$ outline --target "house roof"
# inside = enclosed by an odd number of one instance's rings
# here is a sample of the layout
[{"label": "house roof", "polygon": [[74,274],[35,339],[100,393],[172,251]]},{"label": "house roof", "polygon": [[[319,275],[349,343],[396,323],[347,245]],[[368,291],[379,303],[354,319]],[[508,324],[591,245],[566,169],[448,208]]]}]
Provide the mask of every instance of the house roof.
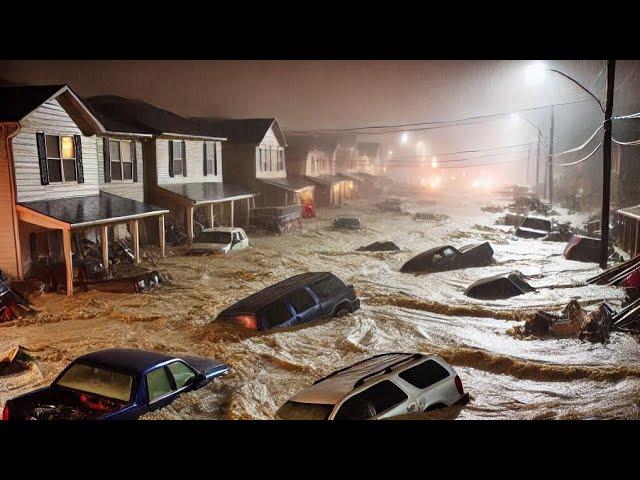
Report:
[{"label": "house roof", "polygon": [[84,134],[89,135],[102,132],[104,128],[99,121],[70,87],[64,84],[55,85],[21,86],[0,86],[0,122],[20,122],[32,112],[51,99],[55,98],[79,127]]},{"label": "house roof", "polygon": [[41,214],[69,224],[73,228],[78,228],[93,225],[112,223],[125,220],[169,213],[169,211],[144,203],[103,192],[95,195],[27,202],[19,202],[19,206],[27,208]]},{"label": "house roof", "polygon": [[246,144],[253,144],[257,145],[261,143],[269,129],[273,127],[274,132],[282,146],[286,146],[286,139],[275,118],[260,118],[238,119],[232,119],[208,117],[193,117],[192,120],[196,122],[213,135],[220,135],[226,137],[229,143]]},{"label": "house roof", "polygon": [[307,179],[317,184],[324,185],[333,185],[338,184],[342,182],[351,181],[351,180],[342,176],[336,175],[324,175],[316,177],[306,176]]},{"label": "house roof", "polygon": [[257,180],[289,191],[298,192],[304,190],[308,188],[315,188],[315,185],[305,177],[301,176],[289,175],[285,178],[261,178]]},{"label": "house roof", "polygon": [[287,146],[289,147],[289,151],[294,150],[307,152],[315,149],[325,151],[332,156],[337,146],[337,138],[332,135],[322,135],[288,134]]},{"label": "house roof", "polygon": [[376,142],[357,142],[357,148],[359,155],[366,155],[370,157],[374,157],[378,155],[380,144]]},{"label": "house roof", "polygon": [[159,185],[159,187],[192,202],[196,204],[217,203],[254,197],[259,194],[246,189],[240,186],[221,182],[201,182],[197,183],[169,184]]},{"label": "house roof", "polygon": [[111,95],[89,97],[85,101],[90,109],[103,124],[108,132],[131,133],[161,135],[172,135],[223,140],[225,136],[211,134],[196,122],[169,111],[140,100]]}]

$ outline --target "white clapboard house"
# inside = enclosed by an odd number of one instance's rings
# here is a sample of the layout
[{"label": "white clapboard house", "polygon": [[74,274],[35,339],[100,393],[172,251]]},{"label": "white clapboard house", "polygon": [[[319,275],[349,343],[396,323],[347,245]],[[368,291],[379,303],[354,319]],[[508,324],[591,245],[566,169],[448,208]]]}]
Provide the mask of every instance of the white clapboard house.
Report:
[{"label": "white clapboard house", "polygon": [[[125,224],[129,230],[136,260],[140,260],[138,223],[147,219],[162,219],[167,211],[144,202],[138,193],[142,184],[141,156],[137,132],[109,131],[93,114],[82,100],[66,85],[0,87],[0,210],[0,269],[13,276],[24,279],[38,265],[63,265],[66,278],[66,293],[73,294],[73,266],[82,254],[81,239],[91,233],[100,245],[104,264],[108,263],[108,234],[117,226]],[[98,145],[102,145],[105,138],[121,142],[121,158],[130,165],[121,164],[122,186],[103,183]],[[164,253],[164,241],[160,245]]]},{"label": "white clapboard house", "polygon": [[[227,137],[218,130],[206,129],[194,121],[143,101],[115,96],[96,96],[85,100],[96,117],[108,128],[113,131],[137,132],[146,136],[141,139],[140,151],[144,159],[144,200],[170,210],[174,224],[184,227],[191,242],[197,232],[194,223],[198,222],[203,227],[218,225],[233,225],[248,221],[251,202],[256,193],[249,188],[223,181],[223,143]],[[123,159],[123,144],[117,145],[115,139],[110,139],[108,148],[103,144],[97,157],[105,159],[101,182],[105,187],[131,196],[140,195],[140,191],[131,189],[132,185],[129,173],[130,167],[125,163],[119,164]],[[125,159],[133,148],[125,147]]]}]

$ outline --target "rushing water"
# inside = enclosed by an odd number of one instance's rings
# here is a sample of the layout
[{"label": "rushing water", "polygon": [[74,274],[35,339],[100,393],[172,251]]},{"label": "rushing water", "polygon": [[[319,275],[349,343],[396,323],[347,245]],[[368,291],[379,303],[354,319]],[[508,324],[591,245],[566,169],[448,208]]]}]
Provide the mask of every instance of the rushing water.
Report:
[{"label": "rushing water", "polygon": [[[341,209],[320,209],[317,219],[305,221],[303,230],[284,235],[253,235],[251,249],[223,256],[189,257],[175,249],[159,266],[172,272],[173,284],[142,295],[84,292],[71,299],[49,294],[38,299],[39,315],[0,329],[3,342],[20,342],[37,360],[47,383],[75,356],[99,348],[119,346],[212,356],[231,365],[231,373],[198,391],[185,394],[169,406],[145,418],[189,419],[210,418],[272,418],[278,407],[292,395],[322,375],[372,354],[388,351],[436,352],[455,366],[472,398],[469,404],[423,415],[428,418],[640,418],[639,388],[640,384],[639,350],[636,338],[615,332],[607,345],[583,343],[575,339],[521,340],[506,333],[538,309],[558,310],[575,297],[584,307],[606,300],[617,307],[623,294],[616,288],[583,285],[586,279],[599,271],[597,265],[568,261],[561,256],[565,244],[515,238],[510,227],[494,225],[499,213],[482,213],[479,208],[489,200],[468,197],[438,199],[435,205],[427,197],[405,201],[406,211],[444,213],[450,219],[417,221],[406,213],[381,212],[363,200]],[[218,312],[229,304],[272,283],[304,271],[331,271],[362,292],[362,308],[351,316],[255,336],[213,322]],[[493,266],[418,276],[398,273],[401,265],[418,252],[442,244],[462,245],[487,239],[494,248],[496,262]],[[466,297],[463,290],[476,279],[511,270],[520,270],[539,291],[505,300],[483,301]],[[329,225],[333,215],[359,215],[364,228],[360,231],[333,231]],[[355,248],[378,240],[392,240],[402,249],[398,252],[355,252]],[[0,404],[9,394],[0,390]]]}]

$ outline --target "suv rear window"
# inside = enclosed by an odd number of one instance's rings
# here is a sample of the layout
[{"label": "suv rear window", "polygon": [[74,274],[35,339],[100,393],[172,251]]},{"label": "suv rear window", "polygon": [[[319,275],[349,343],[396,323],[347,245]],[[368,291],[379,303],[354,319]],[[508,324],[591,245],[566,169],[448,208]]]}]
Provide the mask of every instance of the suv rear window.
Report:
[{"label": "suv rear window", "polygon": [[400,373],[399,377],[416,387],[423,389],[438,382],[443,379],[449,377],[449,372],[434,360],[427,360],[427,361],[408,369]]},{"label": "suv rear window", "polygon": [[282,301],[276,301],[267,307],[263,312],[263,316],[267,323],[268,328],[272,328],[277,326],[289,320],[292,316],[290,311],[287,305]]},{"label": "suv rear window", "polygon": [[318,296],[323,301],[331,298],[340,293],[344,290],[345,286],[343,282],[333,275],[318,281],[311,285],[311,288]]},{"label": "suv rear window", "polygon": [[341,407],[335,417],[336,420],[360,420],[370,418],[384,412],[406,400],[408,397],[399,387],[389,380],[385,380],[374,385],[368,389],[348,399]]}]

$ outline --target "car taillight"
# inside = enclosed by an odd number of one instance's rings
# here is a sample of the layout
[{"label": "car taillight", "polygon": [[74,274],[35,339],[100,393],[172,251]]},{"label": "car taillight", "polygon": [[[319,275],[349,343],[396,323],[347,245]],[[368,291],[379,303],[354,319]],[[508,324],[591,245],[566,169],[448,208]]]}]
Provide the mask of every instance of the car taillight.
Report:
[{"label": "car taillight", "polygon": [[245,328],[252,329],[257,329],[257,318],[253,315],[238,315],[234,317],[234,322],[238,325]]},{"label": "car taillight", "polygon": [[9,420],[10,412],[8,404],[5,404],[3,411],[2,418],[3,421]]},{"label": "car taillight", "polygon": [[460,395],[463,395],[464,393],[463,385],[461,380],[459,376],[457,375],[456,374],[455,380],[455,384],[456,388]]}]

